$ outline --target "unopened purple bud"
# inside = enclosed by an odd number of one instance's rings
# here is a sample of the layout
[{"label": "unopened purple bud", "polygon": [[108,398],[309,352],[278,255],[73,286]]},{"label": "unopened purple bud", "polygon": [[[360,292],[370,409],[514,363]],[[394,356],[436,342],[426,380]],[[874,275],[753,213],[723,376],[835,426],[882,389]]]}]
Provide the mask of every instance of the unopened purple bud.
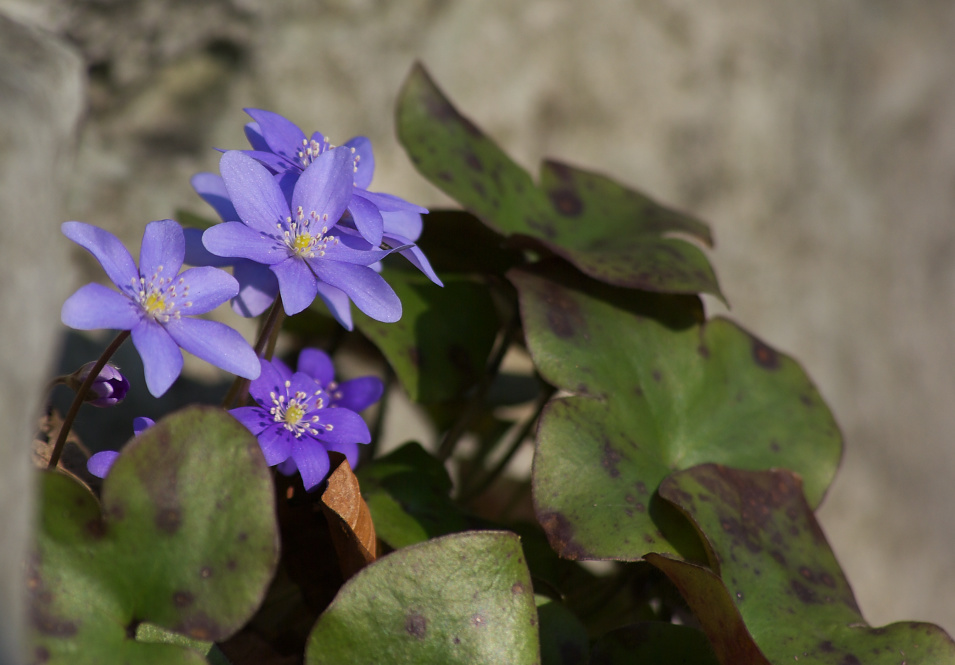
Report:
[{"label": "unopened purple bud", "polygon": [[[122,402],[128,392],[130,385],[128,381],[119,371],[116,367],[110,364],[106,364],[99,373],[96,379],[91,385],[84,400],[96,407],[110,407]],[[71,375],[66,383],[75,390],[78,390],[87,378],[96,362],[89,362]]]}]

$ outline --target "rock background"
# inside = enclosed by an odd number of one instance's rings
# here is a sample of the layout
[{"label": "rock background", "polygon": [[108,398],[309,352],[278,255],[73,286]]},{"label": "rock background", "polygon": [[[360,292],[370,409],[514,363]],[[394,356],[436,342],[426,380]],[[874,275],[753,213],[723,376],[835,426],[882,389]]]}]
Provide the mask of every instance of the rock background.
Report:
[{"label": "rock background", "polygon": [[[943,0],[768,3],[751,0],[608,0],[587,6],[569,1],[331,0],[210,0],[199,4],[182,0],[0,0],[0,11],[47,29],[81,54],[89,73],[87,109],[67,190],[63,217],[103,225],[136,247],[144,223],[183,208],[207,214],[187,183],[191,173],[217,169],[216,147],[243,147],[244,105],[272,109],[340,141],[361,132],[374,141],[378,166],[374,187],[429,205],[447,201],[415,173],[393,137],[393,99],[413,61],[420,58],[457,105],[530,169],[546,154],[603,172],[712,223],[718,244],[712,256],[735,319],[803,363],[833,408],[848,440],[844,465],[820,513],[823,524],[871,624],[911,618],[933,621],[955,633],[955,510],[955,445],[955,380],[955,223],[955,87],[951,86],[955,48],[955,5]],[[77,252],[78,265],[95,280],[99,268]],[[44,246],[63,249],[54,231]]]}]

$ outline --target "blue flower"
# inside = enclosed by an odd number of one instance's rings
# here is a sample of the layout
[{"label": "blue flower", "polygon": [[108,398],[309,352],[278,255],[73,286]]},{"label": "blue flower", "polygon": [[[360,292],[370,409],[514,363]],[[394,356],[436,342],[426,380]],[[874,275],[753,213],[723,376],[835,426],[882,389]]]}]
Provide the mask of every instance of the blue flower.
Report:
[{"label": "blue flower", "polygon": [[180,374],[183,363],[181,348],[210,363],[236,375],[251,379],[258,377],[259,367],[258,358],[248,343],[236,331],[222,323],[188,317],[208,312],[238,293],[238,285],[233,277],[213,267],[192,268],[180,273],[185,251],[184,234],[179,224],[172,220],[161,220],[147,224],[143,237],[138,268],[130,254],[114,235],[98,227],[75,221],[62,224],[63,234],[92,253],[118,288],[118,292],[96,283],[83,286],[64,303],[61,314],[62,323],[73,328],[87,330],[106,328],[131,331],[132,340],[143,361],[147,386],[151,394],[157,397],[165,393]]},{"label": "blue flower", "polygon": [[401,317],[401,304],[393,289],[369,266],[391,252],[377,249],[359,236],[337,233],[336,227],[351,195],[351,158],[348,152],[331,150],[323,154],[310,165],[296,182],[288,199],[267,168],[238,151],[228,151],[221,157],[220,168],[224,187],[240,221],[227,221],[207,229],[201,238],[205,249],[218,256],[245,259],[268,267],[276,277],[286,313],[292,315],[304,310],[321,293],[340,321],[351,316],[346,307],[350,298],[360,310],[378,321],[395,322]]},{"label": "blue flower", "polygon": [[327,355],[314,349],[307,349],[300,355],[298,371],[293,372],[279,360],[261,361],[262,369],[260,376],[250,384],[249,391],[257,406],[235,408],[229,412],[256,436],[268,464],[289,475],[299,470],[306,490],[313,488],[325,478],[330,466],[328,451],[343,453],[353,467],[358,463],[358,444],[370,442],[371,436],[367,426],[357,412],[380,399],[383,389],[381,381],[374,377],[365,377],[340,384],[335,383],[331,362]]},{"label": "blue flower", "polygon": [[290,187],[309,164],[329,150],[346,149],[353,155],[353,195],[347,207],[347,214],[341,225],[346,228],[353,228],[370,243],[377,246],[383,242],[390,247],[404,247],[399,252],[436,284],[442,285],[423,252],[413,244],[420,236],[422,225],[421,215],[429,210],[390,194],[369,191],[374,172],[375,162],[370,139],[361,136],[350,139],[339,148],[331,148],[327,138],[317,131],[308,139],[299,127],[279,114],[259,109],[244,109],[255,121],[246,125],[245,133],[254,150],[242,151],[259,161],[277,175],[284,189]]}]

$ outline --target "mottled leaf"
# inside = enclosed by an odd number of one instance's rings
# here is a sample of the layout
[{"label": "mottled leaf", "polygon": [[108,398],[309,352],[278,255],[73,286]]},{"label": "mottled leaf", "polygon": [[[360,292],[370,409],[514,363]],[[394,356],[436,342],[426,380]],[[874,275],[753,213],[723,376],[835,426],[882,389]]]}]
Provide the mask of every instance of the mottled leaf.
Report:
[{"label": "mottled leaf", "polygon": [[387,278],[401,300],[403,311],[401,319],[395,323],[382,323],[356,311],[355,324],[383,353],[411,398],[420,402],[442,401],[458,397],[477,382],[483,371],[499,326],[496,312],[488,287],[460,275],[446,275],[442,289],[419,273],[407,271],[390,271]]},{"label": "mottled leaf", "polygon": [[255,438],[229,415],[217,409],[195,407],[167,417],[125,446],[103,484],[102,511],[91,493],[71,479],[52,473],[42,474],[40,521],[28,576],[33,618],[31,637],[33,658],[39,662],[75,663],[78,652],[89,662],[181,663],[206,662],[197,652],[172,644],[149,644],[133,639],[138,623],[145,621],[200,641],[224,640],[250,618],[261,601],[278,561],[278,541],[271,477]]},{"label": "mottled leaf", "polygon": [[469,521],[449,496],[452,484],[444,465],[416,443],[409,443],[396,450],[361,467],[358,474],[369,509],[377,527],[378,537],[394,549],[422,542],[431,538],[465,530],[470,526]]},{"label": "mottled leaf", "polygon": [[[800,478],[789,470],[745,471],[708,463],[671,475],[662,483],[659,493],[693,520],[707,544],[712,570],[696,570],[683,563],[649,558],[675,582],[712,640],[726,640],[727,627],[741,617],[750,638],[773,664],[794,662],[827,665],[937,664],[955,662],[955,644],[941,628],[927,623],[902,622],[875,629],[866,625],[850,587],[803,494]],[[744,662],[735,655],[724,652],[721,661],[727,665]],[[745,638],[736,631],[739,645]]]},{"label": "mottled leaf", "polygon": [[505,235],[523,239],[561,256],[593,278],[619,286],[671,293],[710,293],[722,298],[712,266],[697,247],[672,235],[687,235],[709,245],[712,241],[707,225],[666,207],[605,177],[553,161],[542,164],[540,185],[535,185],[530,176],[451,104],[420,65],[414,66],[399,96],[397,115],[398,136],[414,164],[423,175],[492,228]]},{"label": "mottled leaf", "polygon": [[611,631],[597,640],[590,655],[589,665],[715,665],[719,663],[705,635],[695,628],[663,622],[643,622]]},{"label": "mottled leaf", "polygon": [[362,497],[359,482],[346,459],[342,459],[328,479],[326,488],[322,495],[322,509],[328,522],[333,543],[338,557],[343,579],[348,579],[364,566],[374,561],[377,555],[377,540],[374,526],[369,509]]},{"label": "mottled leaf", "polygon": [[649,551],[679,553],[691,557],[697,539],[681,517],[654,496],[657,486],[672,471],[711,461],[752,469],[787,467],[802,473],[811,503],[818,504],[834,475],[841,452],[841,436],[830,412],[798,364],[729,321],[717,318],[702,324],[702,311],[696,298],[618,289],[578,276],[568,276],[543,269],[510,271],[509,277],[518,289],[526,339],[537,369],[546,380],[572,395],[553,398],[543,412],[539,426],[533,476],[535,509],[553,547],[564,557],[636,560]]},{"label": "mottled leaf", "polygon": [[444,665],[531,665],[539,662],[537,617],[531,585],[518,538],[512,533],[487,531],[455,534],[398,550],[369,565],[345,584],[330,607],[320,616],[307,642],[305,665],[341,664]]}]

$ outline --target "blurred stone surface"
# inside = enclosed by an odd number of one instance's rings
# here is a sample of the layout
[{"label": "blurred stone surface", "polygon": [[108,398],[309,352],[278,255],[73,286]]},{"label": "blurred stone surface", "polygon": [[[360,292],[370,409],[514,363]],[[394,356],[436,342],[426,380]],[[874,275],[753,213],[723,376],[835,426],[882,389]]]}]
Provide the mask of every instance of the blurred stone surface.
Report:
[{"label": "blurred stone surface", "polygon": [[83,72],[81,60],[52,35],[27,27],[0,15],[0,228],[0,394],[0,421],[5,426],[0,446],[0,592],[0,663],[19,663],[17,642],[24,629],[24,563],[34,507],[30,467],[31,440],[36,429],[42,392],[53,368],[53,352],[60,336],[59,309],[76,277],[68,259],[69,249],[58,240],[73,144],[83,103]]},{"label": "blurred stone surface", "polygon": [[[0,0],[0,8],[57,32],[84,54],[90,74],[90,105],[71,182],[68,217],[105,226],[136,247],[144,223],[183,208],[209,214],[187,184],[192,172],[217,169],[217,148],[244,146],[242,106],[270,108],[339,142],[361,132],[375,142],[378,167],[374,186],[429,205],[447,200],[415,174],[393,137],[393,98],[413,61],[420,58],[458,106],[531,170],[546,155],[601,171],[711,222],[719,245],[712,255],[736,320],[801,361],[830,402],[848,440],[844,464],[820,516],[870,623],[923,618],[955,632],[955,511],[954,381],[955,267],[955,89],[951,84],[955,47],[955,5],[941,0],[768,3],[747,0],[572,3],[554,0],[455,2],[448,0],[305,0],[188,2],[184,0]],[[90,278],[99,279],[94,263],[82,257]]]}]

